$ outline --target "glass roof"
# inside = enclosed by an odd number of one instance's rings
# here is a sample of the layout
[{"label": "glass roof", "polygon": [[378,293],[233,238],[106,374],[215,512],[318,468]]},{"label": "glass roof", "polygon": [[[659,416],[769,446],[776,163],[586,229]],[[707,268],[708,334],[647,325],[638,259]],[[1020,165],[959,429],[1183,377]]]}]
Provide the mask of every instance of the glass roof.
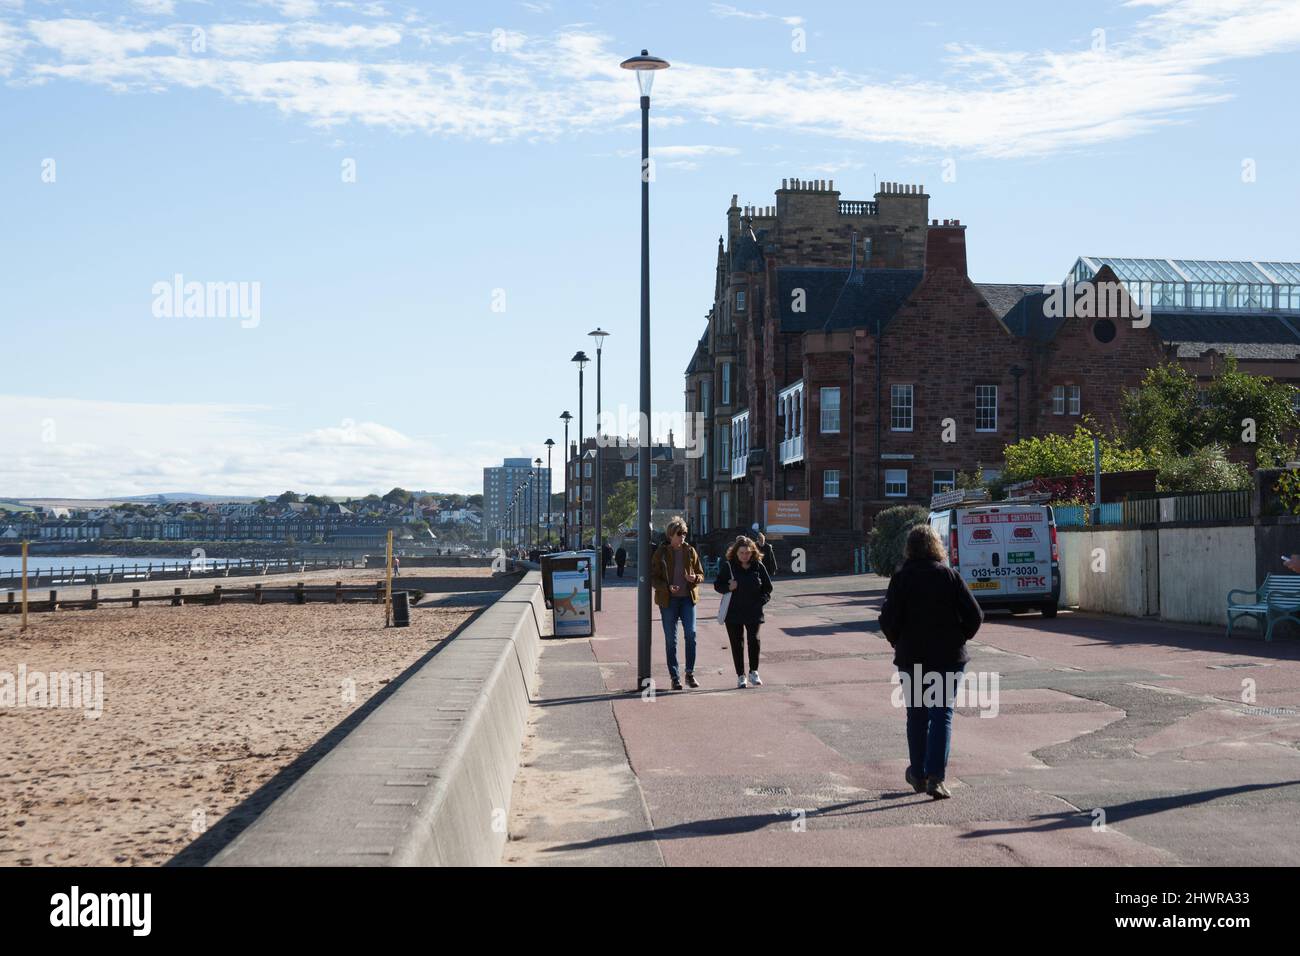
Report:
[{"label": "glass roof", "polygon": [[1103,266],[1109,266],[1135,299],[1156,308],[1201,310],[1300,311],[1300,263],[1084,256],[1075,261],[1067,281],[1084,282],[1094,277]]}]

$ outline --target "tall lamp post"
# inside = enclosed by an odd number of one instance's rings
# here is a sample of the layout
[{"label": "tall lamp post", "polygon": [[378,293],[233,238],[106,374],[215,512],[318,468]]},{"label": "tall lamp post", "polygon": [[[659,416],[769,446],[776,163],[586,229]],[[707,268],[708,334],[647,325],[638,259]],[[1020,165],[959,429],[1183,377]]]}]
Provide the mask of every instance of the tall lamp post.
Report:
[{"label": "tall lamp post", "polygon": [[542,490],[542,475],[541,468],[542,462],[539,456],[534,461],[536,472],[536,479],[537,485],[535,493],[535,498],[536,506],[533,517],[533,529],[536,539],[540,544],[540,525]]},{"label": "tall lamp post", "polygon": [[547,461],[547,467],[546,518],[546,546],[550,548],[551,524],[553,485],[552,460],[553,439],[548,438],[545,443],[548,452]]},{"label": "tall lamp post", "polygon": [[583,371],[590,360],[583,351],[579,350],[573,357],[571,361],[577,364],[579,369],[579,400],[578,465],[578,498],[579,498],[577,547],[580,551],[583,546],[583,530],[585,515],[585,500],[583,478],[583,467],[585,454],[584,447],[584,426]]},{"label": "tall lamp post", "polygon": [[570,546],[569,527],[569,520],[570,506],[572,497],[569,491],[570,487],[570,464],[569,423],[573,417],[570,412],[566,410],[559,416],[564,423],[565,434],[563,450],[565,457],[565,505],[563,523],[563,532],[564,538],[563,549],[567,550]]},{"label": "tall lamp post", "polygon": [[[601,379],[601,360],[603,339],[610,334],[599,327],[587,334],[595,339],[597,355],[596,422],[596,449],[594,495],[595,493],[594,514],[596,548],[598,555],[597,563],[602,581],[605,570],[604,560],[603,517],[603,475],[602,460],[604,440],[601,431]],[[595,611],[601,611],[601,597],[602,587],[595,590]]]},{"label": "tall lamp post", "polygon": [[651,515],[650,414],[651,410],[649,268],[649,123],[650,95],[655,72],[668,68],[669,63],[642,50],[641,54],[623,61],[620,67],[637,72],[642,119],[641,206],[641,299],[640,322],[640,421],[638,455],[638,510],[637,533],[638,575],[638,688],[646,687],[651,678],[651,626],[650,549]]}]

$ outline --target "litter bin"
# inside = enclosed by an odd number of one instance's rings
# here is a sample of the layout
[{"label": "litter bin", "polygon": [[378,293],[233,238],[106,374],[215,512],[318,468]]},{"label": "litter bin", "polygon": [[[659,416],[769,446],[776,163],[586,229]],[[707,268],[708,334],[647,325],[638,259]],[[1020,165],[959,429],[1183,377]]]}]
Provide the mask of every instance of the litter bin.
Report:
[{"label": "litter bin", "polygon": [[394,592],[392,596],[393,606],[393,624],[397,627],[405,627],[410,625],[410,609],[409,592],[404,590]]},{"label": "litter bin", "polygon": [[559,552],[542,556],[542,580],[545,601],[552,612],[553,635],[557,637],[590,636],[595,629],[592,599],[593,555],[589,552]]}]

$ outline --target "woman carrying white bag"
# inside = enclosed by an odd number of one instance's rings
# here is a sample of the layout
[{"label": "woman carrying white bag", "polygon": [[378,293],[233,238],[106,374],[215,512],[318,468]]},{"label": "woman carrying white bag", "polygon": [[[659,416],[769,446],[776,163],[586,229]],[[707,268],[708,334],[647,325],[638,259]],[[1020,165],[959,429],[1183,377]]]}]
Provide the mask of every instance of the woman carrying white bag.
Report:
[{"label": "woman carrying white bag", "polygon": [[737,676],[737,688],[745,688],[747,684],[745,673],[745,649],[747,643],[750,665],[748,683],[759,687],[762,683],[758,671],[760,650],[759,629],[764,620],[763,609],[772,592],[771,580],[759,556],[755,542],[746,536],[739,536],[728,550],[713,588],[723,595],[717,619],[726,626]]}]

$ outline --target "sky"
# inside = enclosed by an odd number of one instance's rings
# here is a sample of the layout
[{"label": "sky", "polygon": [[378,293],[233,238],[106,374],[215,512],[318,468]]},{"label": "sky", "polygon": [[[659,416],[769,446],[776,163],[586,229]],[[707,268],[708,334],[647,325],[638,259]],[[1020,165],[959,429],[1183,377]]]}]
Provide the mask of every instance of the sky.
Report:
[{"label": "sky", "polygon": [[[925,184],[932,216],[965,222],[971,275],[977,282],[1060,282],[1078,255],[1300,260],[1299,0],[1142,0],[1048,3],[630,3],[144,0],[116,5],[0,0],[0,496],[101,497],[180,491],[237,495],[382,492],[392,487],[479,493],[483,468],[509,457],[546,457],[545,439],[563,444],[562,411],[578,414],[577,349],[594,353],[588,331],[604,327],[603,408],[626,422],[638,402],[640,116],[635,79],[618,64],[643,48],[672,62],[653,87],[651,216],[652,406],[658,417],[683,410],[683,372],[711,304],[717,243],[733,193],[745,204],[770,205],[782,178],[833,178],[844,199],[870,199],[879,181]],[[587,367],[585,432],[593,430],[595,372]]]}]

